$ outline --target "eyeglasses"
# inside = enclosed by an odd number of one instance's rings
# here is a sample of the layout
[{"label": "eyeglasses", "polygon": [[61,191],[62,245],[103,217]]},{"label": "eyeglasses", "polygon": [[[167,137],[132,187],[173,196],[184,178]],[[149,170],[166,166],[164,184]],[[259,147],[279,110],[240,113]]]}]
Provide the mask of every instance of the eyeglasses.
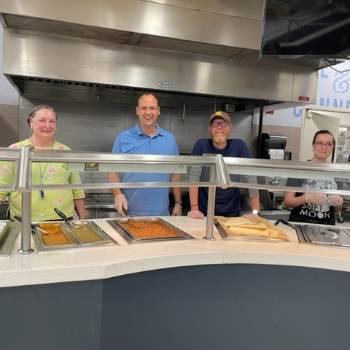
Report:
[{"label": "eyeglasses", "polygon": [[211,124],[211,126],[215,128],[222,127],[223,127],[223,128],[228,126],[231,124],[227,121],[223,120],[214,120]]},{"label": "eyeglasses", "polygon": [[324,147],[329,148],[333,147],[333,143],[329,142],[324,142],[326,143],[319,141],[314,143],[319,147]]}]

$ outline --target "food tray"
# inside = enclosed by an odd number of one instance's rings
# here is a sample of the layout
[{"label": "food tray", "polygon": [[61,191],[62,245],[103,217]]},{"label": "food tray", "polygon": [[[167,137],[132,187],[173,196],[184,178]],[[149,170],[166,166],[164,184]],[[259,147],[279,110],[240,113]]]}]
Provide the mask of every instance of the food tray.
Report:
[{"label": "food tray", "polygon": [[334,246],[346,247],[350,247],[350,227],[342,227],[323,225],[295,225],[298,237],[301,242],[311,243],[319,245]]},{"label": "food tray", "polygon": [[80,221],[73,224],[75,225],[68,225],[70,230],[73,234],[73,235],[81,245],[86,245],[105,244],[115,241],[96,224],[97,223],[86,221],[88,222],[84,222]]},{"label": "food tray", "polygon": [[6,221],[1,221],[0,224],[0,256],[4,257],[8,257],[10,256],[21,227],[20,223],[16,222]]},{"label": "food tray", "polygon": [[72,248],[90,246],[112,244],[116,243],[113,239],[98,226],[94,222],[84,221],[73,222],[70,224],[60,221],[41,223],[34,224],[33,235],[34,239],[38,251]]},{"label": "food tray", "polygon": [[66,224],[60,221],[56,222],[52,222],[40,223],[35,224],[33,230],[33,237],[38,251],[67,248],[74,247],[78,246],[78,241],[73,237]]},{"label": "food tray", "polygon": [[129,242],[138,242],[161,241],[170,240],[189,239],[193,239],[193,237],[164,220],[160,218],[152,218],[149,217],[145,218],[120,218],[112,220],[108,220],[108,223],[114,228]]},{"label": "food tray", "polygon": [[7,221],[3,221],[1,222],[0,223],[0,246],[1,246],[7,237],[7,236],[9,232],[9,222]]},{"label": "food tray", "polygon": [[[220,222],[220,218],[215,218],[214,220],[215,226],[216,226],[219,233],[223,239],[232,240],[254,241],[263,242],[284,242],[289,241],[289,239],[287,235],[283,232],[280,235],[285,237],[286,238],[281,238],[265,236],[261,236],[257,234],[251,234],[253,235],[245,234],[229,234],[226,229],[224,225]],[[263,222],[267,224],[268,227],[274,230],[282,232],[281,231],[281,230],[275,226],[271,223],[266,223],[266,219],[258,218],[257,219],[258,222]]]}]

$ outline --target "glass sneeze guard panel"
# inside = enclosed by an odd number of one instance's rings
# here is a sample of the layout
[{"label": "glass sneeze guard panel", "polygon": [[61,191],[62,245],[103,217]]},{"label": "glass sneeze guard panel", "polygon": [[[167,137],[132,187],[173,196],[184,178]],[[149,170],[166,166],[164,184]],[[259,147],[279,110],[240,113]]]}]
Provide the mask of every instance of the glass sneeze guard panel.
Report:
[{"label": "glass sneeze guard panel", "polygon": [[230,178],[230,187],[234,187],[256,189],[265,189],[271,192],[279,191],[302,192],[316,191],[328,194],[337,194],[350,195],[350,164],[344,164],[305,162],[297,162],[274,160],[257,159],[235,158],[225,157],[224,159]]},{"label": "glass sneeze guard panel", "polygon": [[[0,195],[5,197],[8,191],[12,191],[16,189],[17,182],[19,170],[19,165],[20,151],[12,149],[4,148],[0,148]],[[1,198],[2,201],[5,198]]]},{"label": "glass sneeze guard panel", "polygon": [[[214,187],[218,185],[217,179],[224,182],[226,174],[222,169],[217,166],[219,161],[217,156],[200,157],[196,156],[161,156],[100,153],[82,153],[49,151],[41,152],[34,151],[31,156],[32,166],[32,177],[30,186],[32,190],[70,188],[99,189],[153,187],[188,187],[192,186],[209,187]],[[63,183],[63,179],[51,177],[46,177],[44,183],[40,175],[44,168],[47,173],[53,173],[58,164],[63,164],[73,173],[77,175],[72,181]],[[110,182],[109,173],[117,173],[121,180],[117,182]]]}]

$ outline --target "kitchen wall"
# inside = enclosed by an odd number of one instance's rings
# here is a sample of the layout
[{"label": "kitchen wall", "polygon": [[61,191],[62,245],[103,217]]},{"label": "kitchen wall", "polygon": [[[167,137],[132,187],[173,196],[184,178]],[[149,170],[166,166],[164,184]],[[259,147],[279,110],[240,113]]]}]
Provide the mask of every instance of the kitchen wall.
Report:
[{"label": "kitchen wall", "polygon": [[2,73],[2,61],[3,57],[2,53],[3,35],[3,27],[0,21],[0,147],[5,147],[14,142],[18,140],[19,131],[18,118],[18,93]]},{"label": "kitchen wall", "polygon": [[[302,105],[295,103],[280,103],[264,107],[263,124],[262,132],[270,134],[280,134],[287,137],[286,151],[292,152],[292,160],[298,160],[299,156],[300,132],[302,113]],[[260,110],[255,110],[254,117],[254,126],[253,131],[254,135],[258,136],[258,126],[260,114]]]},{"label": "kitchen wall", "polygon": [[[301,126],[303,110],[303,103],[283,103],[264,107],[264,119],[263,132],[272,133],[279,133],[287,136],[287,150],[291,151],[293,156],[292,160],[299,161],[299,151],[301,131]],[[350,60],[347,60],[335,66],[325,68],[319,71],[317,91],[316,104],[323,107],[341,108],[350,110]],[[254,132],[256,136],[258,131],[259,112],[256,110],[254,120]],[[341,121],[341,125],[345,126],[350,125],[350,114]]]},{"label": "kitchen wall", "polygon": [[[44,103],[53,105],[58,114],[58,130],[56,135],[58,140],[68,145],[75,150],[105,152],[111,152],[113,142],[117,133],[135,124],[137,120],[135,113],[135,107],[138,93],[136,93],[131,103],[97,103],[51,100],[26,99],[21,97],[20,102],[19,139],[29,137],[30,130],[26,122],[28,113],[34,105]],[[160,100],[161,112],[159,119],[160,126],[171,131],[175,134],[181,153],[190,153],[194,143],[199,138],[208,137],[208,120],[213,111],[214,105],[208,108],[207,103],[203,103],[205,109],[200,110],[196,101],[196,109],[191,109],[190,101],[184,113],[183,106],[169,101],[173,95],[169,95],[165,102],[169,107],[162,107],[162,100]],[[232,137],[244,139],[248,145],[252,145],[254,141],[252,131],[252,114],[248,112],[231,113],[233,125]]]}]

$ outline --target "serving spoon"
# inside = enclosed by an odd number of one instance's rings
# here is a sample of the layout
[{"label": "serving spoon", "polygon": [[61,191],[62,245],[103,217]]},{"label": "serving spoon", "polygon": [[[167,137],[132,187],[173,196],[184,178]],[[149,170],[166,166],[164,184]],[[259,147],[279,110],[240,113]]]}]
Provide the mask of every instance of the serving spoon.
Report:
[{"label": "serving spoon", "polygon": [[[49,233],[45,230],[41,228],[37,225],[31,224],[31,227],[32,231],[37,230],[41,232],[42,233],[47,234]],[[14,215],[14,217],[17,221],[22,222],[22,218],[16,215]]]}]

